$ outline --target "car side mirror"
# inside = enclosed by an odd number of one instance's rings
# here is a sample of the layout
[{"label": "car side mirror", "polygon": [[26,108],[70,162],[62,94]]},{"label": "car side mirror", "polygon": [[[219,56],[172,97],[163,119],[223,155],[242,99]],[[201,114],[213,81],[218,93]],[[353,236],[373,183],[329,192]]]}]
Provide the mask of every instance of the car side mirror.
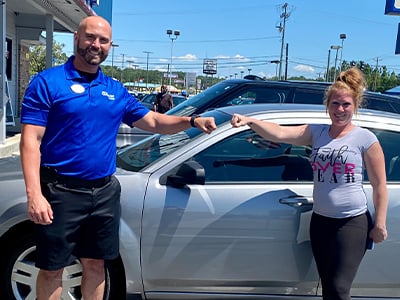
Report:
[{"label": "car side mirror", "polygon": [[181,188],[188,184],[198,184],[205,185],[205,171],[203,166],[196,161],[187,161],[180,166],[175,174],[167,176],[167,184],[179,188]]}]

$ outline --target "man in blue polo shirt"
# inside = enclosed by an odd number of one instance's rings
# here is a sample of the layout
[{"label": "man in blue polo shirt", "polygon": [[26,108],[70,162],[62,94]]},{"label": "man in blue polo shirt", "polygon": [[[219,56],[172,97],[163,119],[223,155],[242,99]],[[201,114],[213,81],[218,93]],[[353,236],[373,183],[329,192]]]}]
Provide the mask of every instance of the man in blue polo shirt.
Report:
[{"label": "man in blue polo shirt", "polygon": [[112,44],[111,27],[107,21],[97,15],[83,19],[74,35],[75,54],[64,64],[44,71],[35,76],[26,90],[21,112],[22,129],[20,150],[27,195],[27,208],[30,219],[36,224],[37,252],[36,266],[40,269],[37,280],[37,299],[59,299],[62,291],[62,270],[76,258],[80,259],[83,268],[82,283],[82,295],[85,300],[103,299],[105,281],[104,270],[104,259],[115,259],[119,254],[120,184],[113,174],[116,169],[116,136],[121,122],[149,131],[163,133],[175,133],[193,126],[207,133],[211,133],[216,127],[213,118],[169,116],[150,111],[139,103],[119,82],[103,74],[99,66],[107,57]]}]

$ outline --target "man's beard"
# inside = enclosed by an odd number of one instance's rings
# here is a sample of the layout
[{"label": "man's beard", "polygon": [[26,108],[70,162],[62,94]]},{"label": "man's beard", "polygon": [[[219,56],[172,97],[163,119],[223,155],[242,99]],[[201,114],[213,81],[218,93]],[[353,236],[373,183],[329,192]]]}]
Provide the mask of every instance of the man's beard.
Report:
[{"label": "man's beard", "polygon": [[[99,65],[104,61],[106,60],[107,56],[103,51],[94,49],[91,47],[83,48],[79,47],[79,43],[78,42],[77,49],[77,54],[83,58],[88,64],[93,65]],[[89,52],[91,51],[98,52],[96,56],[95,56]]]}]

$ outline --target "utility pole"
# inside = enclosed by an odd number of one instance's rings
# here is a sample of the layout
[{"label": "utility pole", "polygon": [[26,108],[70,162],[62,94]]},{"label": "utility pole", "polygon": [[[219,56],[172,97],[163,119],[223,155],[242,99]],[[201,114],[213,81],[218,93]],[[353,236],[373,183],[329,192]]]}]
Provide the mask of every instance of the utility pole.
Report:
[{"label": "utility pole", "polygon": [[376,61],[375,74],[374,79],[373,86],[373,90],[375,93],[377,84],[378,70],[378,65],[379,59],[377,56]]},{"label": "utility pole", "polygon": [[123,82],[123,76],[124,62],[125,54],[121,54],[122,56],[122,60],[121,71],[121,75],[120,80],[122,84]]},{"label": "utility pole", "polygon": [[282,79],[281,78],[282,72],[282,67],[283,57],[285,33],[286,21],[289,17],[290,15],[291,14],[287,12],[287,9],[288,3],[284,3],[282,7],[283,11],[281,15],[280,16],[281,20],[282,20],[279,26],[277,26],[277,27],[279,31],[282,35],[281,43],[280,60],[279,69],[279,73],[278,80]]},{"label": "utility pole", "polygon": [[153,52],[148,51],[144,51],[142,52],[146,54],[146,92],[148,88],[148,87],[149,75],[148,77],[149,67],[149,54],[152,54]]},{"label": "utility pole", "polygon": [[328,52],[328,59],[326,72],[326,76],[325,80],[327,83],[330,79],[330,59],[331,49],[329,49]]},{"label": "utility pole", "polygon": [[286,49],[285,64],[285,73],[284,80],[287,80],[288,66],[288,53],[289,49],[288,46],[288,42],[286,45]]}]

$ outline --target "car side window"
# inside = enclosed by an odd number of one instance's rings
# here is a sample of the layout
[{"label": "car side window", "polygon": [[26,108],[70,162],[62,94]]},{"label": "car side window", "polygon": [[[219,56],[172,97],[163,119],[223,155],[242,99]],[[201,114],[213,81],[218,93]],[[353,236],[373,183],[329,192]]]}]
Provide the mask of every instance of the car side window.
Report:
[{"label": "car side window", "polygon": [[386,99],[375,97],[368,95],[366,96],[365,97],[364,102],[362,106],[367,108],[376,110],[392,112],[396,113],[400,113],[400,101],[392,101],[392,99],[386,98]]},{"label": "car side window", "polygon": [[228,106],[233,105],[254,104],[267,103],[283,103],[287,101],[288,96],[290,92],[289,88],[260,87],[259,87],[252,87],[235,94],[228,98],[224,101],[218,104],[218,107]]},{"label": "car side window", "polygon": [[[400,181],[400,147],[398,146],[400,142],[400,133],[391,131],[383,130],[372,129],[368,128],[377,136],[383,150],[385,158],[385,163],[387,178],[388,182],[396,181]],[[368,181],[368,176],[365,171],[365,181]]]},{"label": "car side window", "polygon": [[149,94],[150,95],[146,96],[142,99],[142,103],[144,103],[153,104],[155,100],[156,96],[157,95]]},{"label": "car side window", "polygon": [[308,89],[296,88],[294,92],[293,99],[292,98],[293,103],[317,104],[323,104],[324,93],[324,89],[318,89],[312,90],[314,89]]},{"label": "car side window", "polygon": [[267,141],[252,131],[250,130],[231,136],[196,155],[193,159],[202,165],[205,170],[206,183],[221,182],[262,182],[271,181],[275,182],[290,181],[312,181],[312,171],[309,159],[311,148]]}]

